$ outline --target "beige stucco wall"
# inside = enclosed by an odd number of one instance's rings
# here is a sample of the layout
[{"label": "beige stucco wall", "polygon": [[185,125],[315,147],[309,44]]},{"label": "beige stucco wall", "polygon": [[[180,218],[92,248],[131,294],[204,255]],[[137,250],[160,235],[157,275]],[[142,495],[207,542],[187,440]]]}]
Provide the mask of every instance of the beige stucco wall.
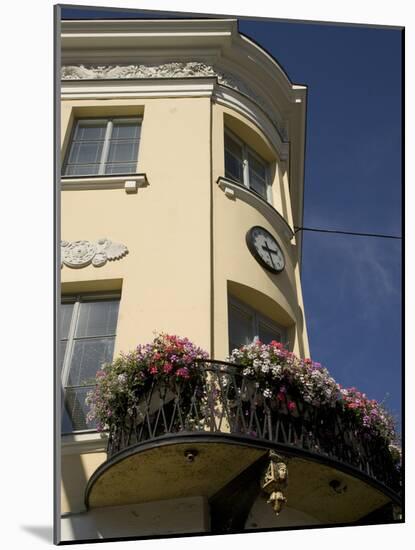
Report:
[{"label": "beige stucco wall", "polygon": [[[287,336],[289,348],[302,357],[309,355],[308,339],[302,312],[303,306],[298,264],[298,257],[295,237],[290,240],[256,208],[242,200],[227,197],[219,186],[215,184],[218,178],[224,175],[224,129],[228,127],[259,153],[269,162],[272,181],[272,205],[292,228],[291,206],[286,169],[286,163],[282,162],[262,131],[251,122],[239,114],[219,105],[214,105],[212,121],[213,203],[213,251],[214,273],[214,353],[216,358],[223,359],[228,355],[228,295],[232,294],[260,311],[287,329]],[[262,268],[252,256],[246,244],[245,236],[248,230],[255,225],[262,226],[277,238],[286,259],[286,266],[282,273],[273,274]]]},{"label": "beige stucco wall", "polygon": [[[122,279],[122,290],[115,353],[129,350],[140,342],[151,341],[154,329],[185,336],[209,351],[210,343],[210,150],[209,145],[210,123],[210,100],[196,99],[157,99],[145,102],[139,153],[138,171],[146,173],[149,186],[138,190],[138,194],[126,194],[123,189],[66,191],[62,192],[62,212],[61,233],[62,239],[69,240],[108,238],[126,245],[129,250],[128,256],[99,268],[91,266],[76,270],[64,267],[62,271],[62,282],[99,281],[109,279]],[[64,102],[62,132],[66,136],[65,121],[70,121],[70,108],[91,105],[91,102]],[[123,106],[125,102],[108,101],[108,107]],[[139,113],[144,103],[129,100],[129,104],[137,104]]]},{"label": "beige stucco wall", "polygon": [[85,510],[84,497],[86,485],[93,472],[105,461],[107,456],[105,452],[84,453],[80,454],[74,452],[70,454],[64,454],[61,458],[62,481],[61,486],[61,513],[78,513]]},{"label": "beige stucco wall", "polygon": [[[125,244],[129,251],[127,256],[98,268],[91,266],[79,269],[62,268],[61,275],[63,293],[108,290],[121,290],[115,354],[151,340],[155,330],[186,336],[218,359],[225,359],[228,353],[228,292],[249,303],[286,328],[291,348],[300,355],[309,356],[307,334],[301,318],[303,308],[295,239],[289,241],[255,208],[243,201],[228,199],[216,183],[217,178],[224,175],[223,135],[225,122],[271,163],[273,174],[273,205],[290,225],[292,221],[286,166],[278,157],[264,134],[241,115],[215,104],[207,98],[167,98],[115,100],[63,100],[62,105],[62,148],[65,153],[74,117],[134,115],[143,116],[137,171],[146,174],[149,185],[132,194],[127,194],[124,189],[66,190],[61,193],[61,238],[69,241],[94,240],[103,237]],[[62,462],[62,512],[81,512],[84,508],[83,497],[87,479],[107,456],[102,452],[64,456]],[[245,241],[245,233],[252,225],[261,225],[275,235],[283,249],[287,268],[277,276],[266,272],[250,254]]]}]

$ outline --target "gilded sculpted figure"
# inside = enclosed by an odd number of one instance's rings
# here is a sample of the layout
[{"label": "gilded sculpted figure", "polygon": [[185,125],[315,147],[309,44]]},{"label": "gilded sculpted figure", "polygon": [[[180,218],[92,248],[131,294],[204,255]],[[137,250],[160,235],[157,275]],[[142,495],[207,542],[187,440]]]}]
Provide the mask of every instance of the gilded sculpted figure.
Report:
[{"label": "gilded sculpted figure", "polygon": [[263,475],[261,486],[263,491],[269,494],[269,497],[267,503],[271,504],[276,515],[279,515],[283,506],[287,500],[282,491],[282,490],[286,488],[288,481],[288,470],[287,465],[279,455],[273,451],[269,451],[269,463]]}]

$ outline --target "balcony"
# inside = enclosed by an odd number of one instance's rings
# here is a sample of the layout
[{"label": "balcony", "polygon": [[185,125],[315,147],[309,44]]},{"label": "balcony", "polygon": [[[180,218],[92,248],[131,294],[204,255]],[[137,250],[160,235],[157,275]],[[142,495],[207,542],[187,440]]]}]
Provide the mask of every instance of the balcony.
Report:
[{"label": "balcony", "polygon": [[358,429],[353,421],[336,408],[318,407],[304,401],[301,396],[287,393],[278,399],[268,399],[259,389],[259,384],[238,365],[219,361],[202,360],[197,363],[197,375],[173,383],[154,379],[144,388],[138,406],[110,426],[107,461],[96,471],[90,480],[86,492],[86,507],[101,507],[185,496],[205,495],[213,507],[231,487],[255,487],[253,494],[259,494],[259,477],[271,448],[286,459],[289,471],[288,502],[325,523],[342,523],[355,522],[388,505],[400,505],[400,475],[384,440],[372,437]]}]

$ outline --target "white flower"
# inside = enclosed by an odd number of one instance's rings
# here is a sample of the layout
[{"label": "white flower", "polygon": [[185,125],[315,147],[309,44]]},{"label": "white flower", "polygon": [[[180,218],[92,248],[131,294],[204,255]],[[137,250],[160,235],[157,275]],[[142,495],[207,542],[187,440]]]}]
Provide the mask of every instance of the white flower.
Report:
[{"label": "white flower", "polygon": [[279,375],[281,373],[282,367],[279,365],[275,365],[271,367],[272,373],[275,377]]}]

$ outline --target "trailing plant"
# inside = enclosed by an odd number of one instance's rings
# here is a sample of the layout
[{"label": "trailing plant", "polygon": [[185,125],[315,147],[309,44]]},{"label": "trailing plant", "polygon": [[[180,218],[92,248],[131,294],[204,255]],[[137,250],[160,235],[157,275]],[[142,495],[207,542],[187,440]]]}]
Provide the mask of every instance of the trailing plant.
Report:
[{"label": "trailing plant", "polygon": [[159,334],[150,344],[140,345],[130,353],[122,354],[110,364],[104,364],[96,375],[96,387],[87,395],[87,402],[89,409],[87,418],[89,422],[96,422],[97,430],[102,431],[107,429],[113,425],[124,423],[128,417],[132,418],[142,407],[143,396],[156,384],[163,384],[166,389],[170,387],[175,391],[179,387],[182,394],[189,390],[188,382],[192,382],[192,389],[196,380],[203,382],[197,360],[207,359],[208,354],[185,338],[166,334]]},{"label": "trailing plant", "polygon": [[[216,414],[217,406],[221,407],[221,400],[235,398],[229,390],[224,391],[227,376],[226,369],[220,373],[223,390],[206,373],[204,362],[208,357],[207,353],[186,338],[160,333],[151,343],[139,346],[130,353],[122,354],[110,364],[104,364],[96,375],[96,387],[86,396],[89,407],[88,420],[96,423],[99,432],[114,426],[123,425],[143,410],[143,399],[154,385],[163,386],[166,392],[169,388],[174,396],[180,394],[181,403],[190,411],[190,400],[197,397],[205,419]],[[309,359],[300,359],[275,340],[266,345],[257,340],[252,343],[233,350],[228,359],[247,384],[251,383],[259,397],[256,404],[260,407],[264,405],[300,417],[303,410],[296,410],[307,407],[334,413],[354,427],[354,432],[369,440],[383,441],[384,447],[390,446],[394,458],[399,455],[393,419],[383,406],[355,388],[342,388],[322,365]]]}]

